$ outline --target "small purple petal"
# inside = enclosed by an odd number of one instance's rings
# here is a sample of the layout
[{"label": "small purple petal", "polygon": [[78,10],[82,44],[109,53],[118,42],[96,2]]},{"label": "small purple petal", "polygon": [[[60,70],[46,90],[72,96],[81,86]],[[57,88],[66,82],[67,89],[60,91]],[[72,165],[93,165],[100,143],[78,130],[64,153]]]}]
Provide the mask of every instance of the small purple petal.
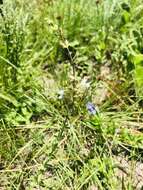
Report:
[{"label": "small purple petal", "polygon": [[95,115],[97,112],[97,110],[93,103],[89,102],[86,104],[87,111],[88,110],[91,115]]}]

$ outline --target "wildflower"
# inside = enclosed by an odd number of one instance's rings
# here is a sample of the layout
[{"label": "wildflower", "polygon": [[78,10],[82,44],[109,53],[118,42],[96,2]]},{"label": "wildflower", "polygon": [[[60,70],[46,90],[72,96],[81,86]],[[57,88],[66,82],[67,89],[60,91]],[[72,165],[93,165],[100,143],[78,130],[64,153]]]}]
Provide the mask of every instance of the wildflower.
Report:
[{"label": "wildflower", "polygon": [[60,91],[59,89],[58,96],[59,94],[58,99],[61,99],[59,100],[63,99],[64,95],[64,90],[62,88]]},{"label": "wildflower", "polygon": [[116,135],[120,134],[121,130],[118,128],[115,129],[115,134],[118,134]]},{"label": "wildflower", "polygon": [[82,85],[80,86],[84,89],[88,89],[90,87],[90,83],[88,79],[89,78],[83,78],[80,84]]},{"label": "wildflower", "polygon": [[93,103],[89,102],[86,104],[86,107],[90,114],[93,115],[97,114],[98,110],[99,109],[95,106],[94,105]]}]

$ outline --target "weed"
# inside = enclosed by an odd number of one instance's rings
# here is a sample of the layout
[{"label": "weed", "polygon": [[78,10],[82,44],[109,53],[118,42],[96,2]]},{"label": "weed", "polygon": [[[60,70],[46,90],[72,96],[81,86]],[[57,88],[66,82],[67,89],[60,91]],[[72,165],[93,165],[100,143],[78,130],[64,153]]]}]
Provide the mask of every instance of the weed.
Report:
[{"label": "weed", "polygon": [[30,1],[16,0],[10,1],[0,1],[0,116],[0,189],[37,189],[92,190],[141,189],[143,185],[142,165],[143,143],[142,131],[143,125],[142,100],[142,86],[143,82],[142,71],[143,52],[142,35],[143,22],[142,11],[143,7],[141,1],[137,0],[132,1],[116,0],[70,0],[36,0]]}]

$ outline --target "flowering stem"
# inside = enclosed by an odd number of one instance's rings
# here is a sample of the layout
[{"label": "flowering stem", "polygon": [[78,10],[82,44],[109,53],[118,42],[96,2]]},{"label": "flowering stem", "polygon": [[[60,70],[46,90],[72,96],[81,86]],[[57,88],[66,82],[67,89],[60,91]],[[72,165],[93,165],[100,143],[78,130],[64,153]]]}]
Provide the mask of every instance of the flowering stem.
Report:
[{"label": "flowering stem", "polygon": [[76,70],[75,63],[70,51],[68,46],[67,41],[64,36],[63,32],[61,28],[59,28],[59,32],[61,40],[64,42],[65,46],[65,47],[67,50],[70,60],[69,60],[72,67],[72,73],[73,77],[72,86],[73,90],[72,88],[73,95],[72,93],[73,99],[73,105],[74,103],[75,99],[74,101],[75,94],[76,80],[75,81],[76,75]]}]

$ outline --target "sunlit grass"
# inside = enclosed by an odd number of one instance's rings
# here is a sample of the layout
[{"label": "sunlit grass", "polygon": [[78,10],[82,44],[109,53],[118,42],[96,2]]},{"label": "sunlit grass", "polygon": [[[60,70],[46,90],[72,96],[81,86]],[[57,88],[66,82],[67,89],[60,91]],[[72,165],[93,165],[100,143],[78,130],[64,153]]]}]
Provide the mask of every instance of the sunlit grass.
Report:
[{"label": "sunlit grass", "polygon": [[41,0],[25,1],[15,0],[11,1],[6,0],[1,7],[2,13],[0,20],[0,114],[0,189],[4,190],[13,189],[24,189],[28,190],[39,189],[79,190],[132,189],[141,189],[143,178],[142,164],[143,138],[142,134],[143,124],[142,97],[136,94],[137,90],[134,73],[135,69],[133,59],[134,55],[142,54],[142,3],[138,0],[127,3],[122,0],[88,1],[78,0]]}]

